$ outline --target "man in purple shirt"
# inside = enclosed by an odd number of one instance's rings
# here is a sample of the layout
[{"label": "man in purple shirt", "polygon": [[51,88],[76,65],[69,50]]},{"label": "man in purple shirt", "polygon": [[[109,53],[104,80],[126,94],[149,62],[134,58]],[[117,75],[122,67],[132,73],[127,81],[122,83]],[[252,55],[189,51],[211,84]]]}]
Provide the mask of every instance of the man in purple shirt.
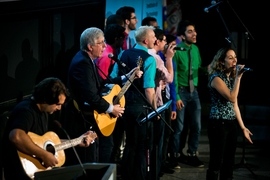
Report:
[{"label": "man in purple shirt", "polygon": [[[148,53],[154,57],[156,61],[156,76],[155,80],[156,88],[155,87],[156,97],[157,107],[159,107],[163,105],[163,101],[161,92],[165,87],[167,83],[172,83],[174,75],[172,60],[173,55],[174,57],[175,50],[172,49],[176,46],[169,45],[169,46],[166,52],[166,67],[164,63],[164,62],[160,56],[158,54],[159,51],[163,51],[166,44],[167,43],[165,34],[163,30],[155,28],[154,30],[157,40],[156,40],[153,48],[148,50]],[[162,118],[154,122],[154,146],[158,147],[158,153],[155,160],[157,161],[157,167],[156,172],[161,176],[160,170],[161,168],[162,154],[163,140],[165,124],[163,121],[165,119],[164,112],[162,112],[161,115]]]}]

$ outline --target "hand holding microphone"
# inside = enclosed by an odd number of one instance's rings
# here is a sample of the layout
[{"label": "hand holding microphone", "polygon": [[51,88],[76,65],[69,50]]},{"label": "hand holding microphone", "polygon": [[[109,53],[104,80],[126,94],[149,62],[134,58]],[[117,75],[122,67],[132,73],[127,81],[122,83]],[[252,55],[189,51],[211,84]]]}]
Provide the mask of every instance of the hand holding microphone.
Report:
[{"label": "hand holding microphone", "polygon": [[[173,47],[173,50],[184,51],[186,51],[186,49],[182,47],[178,47],[174,46]],[[172,46],[170,46],[166,44],[164,48],[165,50],[169,48],[170,47],[172,47]]]},{"label": "hand holding microphone", "polygon": [[173,45],[169,44],[171,45],[165,45],[164,47],[166,54],[166,59],[172,59],[173,55],[174,57],[175,52],[176,48],[175,50],[176,46],[177,45]]},{"label": "hand holding microphone", "polygon": [[236,68],[237,74],[241,74],[247,71],[251,72],[254,70],[250,68],[245,68],[244,66],[246,65],[240,65],[240,64],[236,66]]}]

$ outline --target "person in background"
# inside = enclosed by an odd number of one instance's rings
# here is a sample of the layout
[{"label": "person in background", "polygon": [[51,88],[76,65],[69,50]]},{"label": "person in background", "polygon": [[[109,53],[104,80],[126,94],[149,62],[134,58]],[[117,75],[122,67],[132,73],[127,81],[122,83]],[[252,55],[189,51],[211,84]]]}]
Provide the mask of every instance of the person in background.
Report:
[{"label": "person in background", "polygon": [[[68,113],[77,113],[81,115],[81,118],[77,119],[71,118],[68,115],[66,119],[67,131],[72,135],[76,134],[82,130],[91,128],[95,130],[99,136],[98,141],[104,142],[93,148],[78,152],[83,163],[88,162],[99,162],[99,158],[101,157],[100,161],[106,160],[110,159],[113,145],[113,141],[105,136],[103,134],[98,125],[100,119],[95,119],[94,115],[94,111],[99,114],[103,113],[107,113],[117,118],[123,115],[125,108],[118,103],[114,104],[105,100],[102,95],[106,83],[112,84],[117,84],[121,86],[126,82],[128,77],[136,70],[135,68],[125,75],[114,78],[106,79],[104,80],[98,73],[94,60],[101,57],[106,46],[103,30],[95,27],[86,28],[81,34],[80,39],[80,49],[73,58],[70,65],[68,75],[68,86],[71,93],[71,97],[69,101],[70,109],[66,109]],[[143,72],[139,71],[136,71],[135,76],[136,78],[140,78]],[[78,162],[72,161],[72,164]],[[107,92],[107,88],[105,92]]]},{"label": "person in background", "polygon": [[[106,48],[103,52],[101,57],[96,60],[96,66],[98,70],[98,72],[103,79],[105,79],[109,78],[109,74],[111,73],[115,61],[109,57],[107,56],[111,53],[114,57],[118,57],[118,53],[120,48],[122,47],[124,38],[125,36],[124,34],[125,28],[117,24],[110,24],[105,27],[104,33],[106,44]],[[103,163],[111,163],[111,162],[115,163],[119,161],[120,161],[120,151],[121,141],[123,138],[123,130],[124,128],[122,124],[123,124],[122,119],[120,116],[117,120],[115,127],[112,134],[108,138],[113,138],[113,143],[110,143],[114,145],[113,146],[113,151],[112,151],[110,159],[104,159]]]},{"label": "person in background", "polygon": [[103,79],[107,79],[112,70],[115,61],[109,57],[107,56],[111,53],[114,57],[118,57],[119,48],[122,47],[124,38],[125,36],[124,34],[125,28],[117,24],[111,24],[107,25],[104,31],[105,40],[106,44],[106,47],[102,54],[103,55],[95,60],[96,66],[98,68],[98,72]]},{"label": "person in background", "polygon": [[147,25],[148,26],[153,26],[154,28],[158,28],[159,30],[160,27],[158,25],[157,19],[153,17],[148,17],[150,16],[146,17],[142,20],[142,21],[141,25],[143,26]]},{"label": "person in background", "polygon": [[[114,130],[113,135],[114,146],[113,149],[110,162],[115,163],[118,165],[117,170],[120,171],[120,163],[123,150],[122,150],[125,144],[125,138],[124,127],[122,117],[119,117],[117,120]],[[116,24],[121,25],[124,29],[125,30],[125,26],[123,18],[119,15],[115,14],[112,14],[107,18],[106,25],[105,27],[111,24]],[[119,48],[115,48],[114,56],[118,58],[118,57],[122,50],[123,44],[122,46]],[[124,43],[126,40],[125,36],[123,39],[123,43],[124,45]],[[105,38],[106,40],[106,37]]]},{"label": "person in background", "polygon": [[[167,103],[170,100],[172,100],[171,106],[167,109],[165,111],[165,118],[167,125],[165,125],[162,152],[161,168],[161,172],[159,173],[167,173],[171,174],[174,173],[174,170],[170,168],[170,167],[168,163],[169,158],[168,157],[168,148],[170,141],[170,137],[173,133],[172,134],[171,120],[175,120],[176,118],[176,95],[174,79],[176,78],[173,78],[173,82],[172,83],[168,83],[164,86],[163,87],[161,92],[162,96],[163,103]],[[166,37],[167,45],[164,50],[165,51],[159,51],[158,53],[163,60],[166,65],[166,52],[168,47],[172,46],[176,46],[176,36],[175,36],[171,34],[167,34],[165,35]],[[175,63],[176,62],[172,61],[173,65],[173,69],[175,73]]]},{"label": "person in background", "polygon": [[[166,86],[166,84],[174,82],[173,81],[174,74],[172,62],[172,58],[174,55],[175,50],[173,48],[176,46],[169,45],[169,46],[166,50],[166,67],[164,62],[158,54],[158,52],[163,51],[167,42],[165,34],[163,30],[155,28],[154,31],[157,39],[152,49],[148,49],[148,53],[154,57],[156,61],[156,79],[155,77],[156,89],[155,87],[156,97],[157,107],[162,107],[160,106],[164,105],[162,95],[162,91]],[[155,173],[159,174],[159,176],[162,176],[162,172],[160,171],[162,158],[162,151],[164,134],[165,122],[166,122],[165,117],[165,113],[164,111],[160,113],[161,117],[158,121],[153,121],[154,127],[154,136],[153,141],[154,149],[157,147],[157,153],[155,150],[153,151],[152,156],[152,162],[157,162],[151,164],[157,164],[156,171]],[[156,167],[154,165],[152,169]],[[172,174],[173,170],[171,170]]]},{"label": "person in background", "polygon": [[125,28],[125,24],[123,19],[120,15],[116,14],[114,14],[110,15],[109,17],[107,17],[105,25],[105,29],[108,25],[113,24],[117,24]]},{"label": "person in background", "polygon": [[138,21],[138,20],[135,13],[135,9],[133,7],[129,6],[122,6],[124,7],[120,7],[116,12],[116,14],[121,16],[124,21],[124,25],[126,30],[125,31],[125,40],[123,45],[122,50],[125,50],[130,48],[133,47],[136,42],[135,39],[130,36],[130,32],[133,30],[136,30],[136,25]]},{"label": "person in background", "polygon": [[[144,73],[142,78],[132,84],[135,86],[130,86],[125,95],[126,102],[125,111],[123,118],[125,125],[126,139],[126,143],[121,163],[122,171],[122,179],[127,180],[144,180],[150,178],[150,173],[148,170],[149,166],[147,157],[151,155],[152,143],[151,139],[153,127],[152,121],[147,121],[143,123],[140,123],[142,119],[146,117],[146,111],[150,108],[156,109],[155,86],[156,64],[155,58],[148,53],[148,49],[153,48],[156,40],[155,34],[152,27],[148,26],[140,26],[135,32],[136,43],[135,47],[124,51],[120,56],[120,60],[129,68],[137,67],[142,60],[142,66],[141,68]],[[111,76],[113,77],[118,74],[124,74],[127,68],[121,67],[115,64]]]},{"label": "person in background", "polygon": [[250,135],[254,135],[245,126],[239,109],[237,97],[238,97],[240,87],[240,83],[244,72],[244,65],[237,64],[237,57],[235,53],[235,50],[230,47],[225,47],[218,50],[209,67],[209,79],[208,86],[210,93],[211,102],[208,126],[208,133],[210,152],[209,166],[208,167],[206,177],[207,180],[229,180],[233,179],[233,170],[235,155],[237,145],[238,125],[241,129],[246,139],[252,144],[252,141]]},{"label": "person in background", "polygon": [[[195,45],[196,41],[197,33],[195,29],[195,25],[191,22],[187,20],[183,20],[178,23],[177,35],[181,37],[182,42],[177,45],[183,51],[177,51],[174,56],[173,59],[176,65],[175,85],[176,85],[177,100],[176,104],[177,108],[177,120],[172,122],[172,126],[174,130],[173,137],[173,142],[170,148],[170,163],[172,167],[176,168],[180,168],[178,161],[178,156],[180,149],[180,139],[181,133],[183,129],[184,119],[186,112],[189,116],[190,129],[188,137],[187,161],[186,163],[192,166],[199,167],[204,167],[203,162],[199,160],[197,156],[197,152],[201,130],[201,107],[199,95],[197,87],[198,85],[198,80],[199,68],[201,68],[201,58],[199,50],[197,46]],[[189,67],[190,60],[192,60],[191,69]],[[193,72],[190,76],[190,69]],[[193,82],[190,85],[189,82]]]},{"label": "person in background", "polygon": [[[66,98],[69,94],[64,84],[58,78],[50,77],[41,81],[35,86],[31,97],[23,100],[15,106],[11,113],[7,122],[3,138],[4,138],[4,167],[5,180],[21,179],[22,180],[29,180],[33,178],[32,170],[27,170],[33,166],[23,167],[20,159],[18,153],[19,152],[31,157],[35,157],[40,160],[45,168],[50,168],[58,166],[59,160],[54,154],[39,146],[37,144],[42,143],[42,138],[40,138],[40,142],[35,142],[38,136],[42,136],[49,131],[48,126],[49,122],[48,115],[52,114],[57,111],[61,110],[62,105],[65,103]],[[88,147],[94,140],[93,132],[89,131],[83,134],[85,136],[78,146],[84,147]],[[38,170],[38,165],[35,162],[34,164]],[[28,134],[33,132],[36,136]]]}]

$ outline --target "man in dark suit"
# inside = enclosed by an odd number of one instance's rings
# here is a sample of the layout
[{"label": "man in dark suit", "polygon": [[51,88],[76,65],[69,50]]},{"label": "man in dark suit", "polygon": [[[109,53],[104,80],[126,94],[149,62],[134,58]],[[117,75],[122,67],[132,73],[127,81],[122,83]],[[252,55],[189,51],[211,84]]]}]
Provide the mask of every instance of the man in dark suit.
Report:
[{"label": "man in dark suit", "polygon": [[[128,77],[132,74],[135,69],[131,70],[128,74],[111,79],[107,79],[103,80],[97,71],[94,60],[102,56],[102,54],[106,47],[106,43],[104,41],[104,35],[103,31],[96,27],[92,27],[84,30],[81,35],[80,40],[80,50],[73,58],[70,65],[68,73],[68,87],[71,93],[72,98],[69,102],[68,114],[72,112],[71,110],[76,110],[74,112],[81,113],[82,116],[78,119],[71,118],[71,116],[65,116],[66,126],[67,131],[73,136],[75,136],[85,129],[92,127],[94,131],[97,131],[99,141],[103,142],[99,147],[99,153],[103,156],[107,156],[110,158],[111,153],[106,146],[113,146],[111,138],[105,138],[99,130],[94,115],[94,110],[98,113],[108,113],[115,117],[121,117],[124,112],[125,108],[118,104],[111,104],[104,99],[101,93],[103,88],[106,83],[123,85],[126,82]],[[93,146],[85,151],[79,151],[78,153],[83,163],[88,162],[98,162],[98,148]],[[143,71],[136,71],[136,77],[141,77]],[[67,159],[71,164],[78,164],[76,158],[71,162]]]}]

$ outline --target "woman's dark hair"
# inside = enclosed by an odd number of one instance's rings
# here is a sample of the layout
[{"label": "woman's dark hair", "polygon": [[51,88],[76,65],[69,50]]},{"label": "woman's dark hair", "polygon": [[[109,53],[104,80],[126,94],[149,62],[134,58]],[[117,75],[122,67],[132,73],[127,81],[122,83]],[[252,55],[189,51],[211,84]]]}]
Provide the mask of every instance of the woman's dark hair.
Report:
[{"label": "woman's dark hair", "polygon": [[64,94],[66,97],[69,96],[69,93],[65,86],[60,79],[53,77],[48,77],[50,78],[46,78],[40,82],[34,87],[33,96],[37,104],[38,103],[45,103],[50,105],[53,104],[57,104],[59,101],[59,95]]},{"label": "woman's dark hair", "polygon": [[104,33],[105,39],[107,44],[112,45],[115,41],[116,38],[124,38],[125,36],[124,34],[125,28],[117,24],[110,24],[105,28]]},{"label": "woman's dark hair", "polygon": [[[220,48],[215,55],[212,61],[209,66],[208,73],[209,73],[209,77],[216,72],[221,71],[227,70],[226,69],[224,65],[223,62],[225,62],[225,60],[227,53],[229,50],[233,50],[235,53],[235,51],[232,47],[228,46],[222,48]],[[236,78],[235,77],[235,73],[237,72],[233,71],[230,75],[230,77]]]}]

